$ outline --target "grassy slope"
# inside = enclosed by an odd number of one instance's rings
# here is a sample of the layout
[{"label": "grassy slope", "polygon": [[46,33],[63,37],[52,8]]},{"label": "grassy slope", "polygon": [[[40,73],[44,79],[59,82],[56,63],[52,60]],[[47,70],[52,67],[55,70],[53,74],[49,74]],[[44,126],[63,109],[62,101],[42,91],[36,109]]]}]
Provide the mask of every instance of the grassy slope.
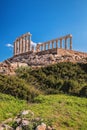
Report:
[{"label": "grassy slope", "polygon": [[87,126],[87,99],[85,98],[81,98],[72,96],[62,95],[54,95],[44,96],[40,96],[35,99],[35,103],[31,104],[28,104],[24,101],[19,100],[14,98],[14,97],[3,94],[0,93],[0,121],[1,121],[7,118],[13,117],[21,110],[28,109],[32,110],[35,114],[36,117],[40,117],[44,119],[46,121],[43,121],[49,123],[47,124],[52,124],[56,129],[57,130],[78,130],[76,129],[82,130],[86,130]]},{"label": "grassy slope", "polygon": [[11,118],[17,115],[17,113],[18,113],[26,107],[26,101],[20,100],[8,95],[0,93],[0,122],[1,122],[6,119]]}]

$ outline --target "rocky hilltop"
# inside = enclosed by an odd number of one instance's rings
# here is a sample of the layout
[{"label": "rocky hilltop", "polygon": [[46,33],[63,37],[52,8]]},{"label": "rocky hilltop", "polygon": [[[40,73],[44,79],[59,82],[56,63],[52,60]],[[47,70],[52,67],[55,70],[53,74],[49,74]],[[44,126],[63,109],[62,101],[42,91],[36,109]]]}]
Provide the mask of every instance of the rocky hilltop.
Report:
[{"label": "rocky hilltop", "polygon": [[59,62],[66,62],[81,63],[87,63],[87,53],[80,52],[71,50],[59,49],[58,50],[58,54],[46,53],[45,55],[44,53],[42,54],[33,52],[29,53],[19,54],[21,55],[16,55],[8,59],[1,63],[0,64],[0,73],[9,74],[13,74],[11,75],[15,74],[14,71],[17,67],[24,66],[31,66],[33,68],[44,67],[51,64],[55,64]]}]

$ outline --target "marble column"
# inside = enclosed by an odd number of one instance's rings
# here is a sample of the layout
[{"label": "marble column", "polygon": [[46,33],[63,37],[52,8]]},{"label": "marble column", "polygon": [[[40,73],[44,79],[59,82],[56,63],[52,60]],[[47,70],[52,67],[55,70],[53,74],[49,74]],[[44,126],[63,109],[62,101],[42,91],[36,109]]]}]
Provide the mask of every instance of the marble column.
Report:
[{"label": "marble column", "polygon": [[19,41],[17,39],[17,54],[19,54]]},{"label": "marble column", "polygon": [[65,38],[65,49],[67,49],[67,38]]},{"label": "marble column", "polygon": [[25,53],[27,49],[27,47],[26,36],[24,36],[25,42]]},{"label": "marble column", "polygon": [[62,39],[60,39],[60,48],[62,48]]},{"label": "marble column", "polygon": [[20,40],[18,38],[18,46],[19,50],[18,48],[18,54],[20,54]]},{"label": "marble column", "polygon": [[20,53],[22,53],[22,38],[18,39],[20,40]]},{"label": "marble column", "polygon": [[30,51],[30,43],[29,36],[27,36],[27,41],[28,51]]},{"label": "marble column", "polygon": [[45,46],[43,42],[43,52],[45,50]]},{"label": "marble column", "polygon": [[41,44],[41,51],[43,51],[43,44]]},{"label": "marble column", "polygon": [[22,47],[22,51],[21,51],[23,54],[23,37],[21,37]]},{"label": "marble column", "polygon": [[43,45],[43,52],[44,50],[44,43]]},{"label": "marble column", "polygon": [[48,49],[50,49],[50,42],[48,42]]},{"label": "marble column", "polygon": [[26,34],[25,39],[25,51],[28,52],[28,36]]},{"label": "marble column", "polygon": [[17,54],[17,41],[15,41],[15,54]]},{"label": "marble column", "polygon": [[26,36],[24,36],[25,44],[25,53],[27,50],[27,43]]},{"label": "marble column", "polygon": [[72,50],[72,37],[70,37],[70,50]]},{"label": "marble column", "polygon": [[28,36],[26,36],[26,50],[28,53],[28,46],[29,48],[28,43]]},{"label": "marble column", "polygon": [[44,45],[44,50],[46,50],[46,42]]},{"label": "marble column", "polygon": [[54,41],[52,41],[52,50],[54,47]]},{"label": "marble column", "polygon": [[42,46],[40,44],[40,52],[42,50]]},{"label": "marble column", "polygon": [[42,50],[42,46],[40,44],[40,52]]},{"label": "marble column", "polygon": [[23,35],[23,53],[25,53],[25,37]]},{"label": "marble column", "polygon": [[58,48],[58,40],[56,40],[56,48]]},{"label": "marble column", "polygon": [[16,55],[16,42],[14,42],[14,55]]},{"label": "marble column", "polygon": [[31,35],[27,35],[28,41],[28,51],[32,50],[31,49]]}]

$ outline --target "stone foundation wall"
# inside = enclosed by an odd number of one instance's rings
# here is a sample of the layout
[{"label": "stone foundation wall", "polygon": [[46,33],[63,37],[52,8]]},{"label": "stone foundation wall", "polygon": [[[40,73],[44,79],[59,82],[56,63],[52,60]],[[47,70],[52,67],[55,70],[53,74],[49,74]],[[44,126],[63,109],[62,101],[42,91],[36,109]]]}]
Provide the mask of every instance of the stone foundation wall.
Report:
[{"label": "stone foundation wall", "polygon": [[54,49],[45,50],[38,52],[36,52],[36,55],[40,55],[51,54],[57,54],[57,50],[59,49],[55,48],[52,48]]},{"label": "stone foundation wall", "polygon": [[63,49],[59,48],[61,49],[51,49],[48,51],[49,50],[45,51],[43,51],[36,53],[38,52],[32,52],[24,53],[17,55],[14,56],[1,63],[0,64],[0,73],[7,74],[14,74],[14,70],[18,67],[23,66],[30,66],[34,68],[42,67],[47,66],[51,64],[55,64],[61,62],[70,62],[77,63],[75,62],[80,63],[87,63],[87,53],[80,52],[71,50],[67,50]]},{"label": "stone foundation wall", "polygon": [[79,52],[71,50],[62,49],[58,49],[54,48],[56,49],[51,49],[46,51],[36,52],[26,53],[15,56],[7,60],[11,63],[17,62],[20,63],[25,63],[31,66],[45,66],[47,65],[56,63],[61,62],[82,62],[86,63],[87,61],[87,53]]}]

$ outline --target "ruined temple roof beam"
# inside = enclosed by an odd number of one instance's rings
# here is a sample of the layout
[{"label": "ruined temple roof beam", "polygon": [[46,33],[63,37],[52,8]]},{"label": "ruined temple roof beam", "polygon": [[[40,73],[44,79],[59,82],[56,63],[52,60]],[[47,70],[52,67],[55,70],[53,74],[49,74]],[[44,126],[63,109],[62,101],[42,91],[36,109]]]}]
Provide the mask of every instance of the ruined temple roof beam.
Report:
[{"label": "ruined temple roof beam", "polygon": [[46,42],[43,42],[43,44],[46,43],[58,40],[63,39],[67,38],[65,37],[69,38],[73,36],[70,34],[67,35],[62,37],[61,37],[54,39],[50,40]]}]

